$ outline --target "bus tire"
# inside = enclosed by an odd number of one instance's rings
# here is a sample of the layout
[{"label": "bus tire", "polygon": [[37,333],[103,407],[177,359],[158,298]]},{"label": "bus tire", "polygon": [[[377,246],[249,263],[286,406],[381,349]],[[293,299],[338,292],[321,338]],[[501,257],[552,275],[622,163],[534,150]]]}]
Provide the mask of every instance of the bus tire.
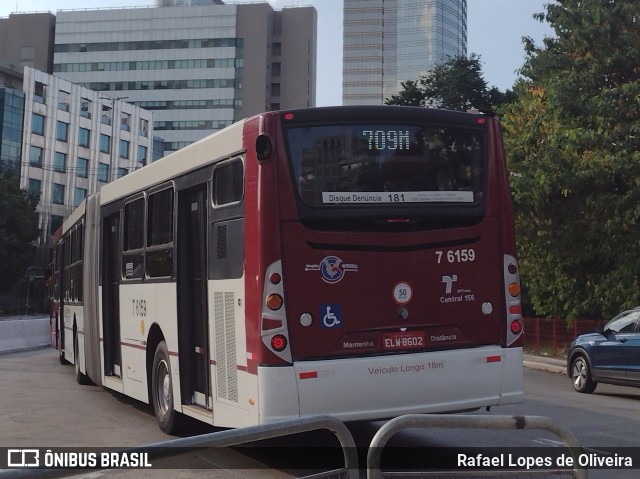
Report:
[{"label": "bus tire", "polygon": [[76,382],[81,385],[87,385],[91,382],[85,374],[81,372],[80,366],[79,353],[79,347],[77,339],[77,334],[78,333],[74,332],[74,364],[75,370]]},{"label": "bus tire", "polygon": [[182,416],[174,409],[173,390],[170,371],[170,362],[168,350],[165,341],[161,341],[158,345],[155,352],[152,369],[151,394],[154,411],[160,429],[167,434],[174,435],[180,430],[182,423]]},{"label": "bus tire", "polygon": [[61,334],[59,333],[60,329],[59,320],[58,314],[56,312],[56,331],[57,343],[58,355],[59,361],[61,365],[68,365],[71,363],[66,360],[64,352],[64,346],[61,341]]}]

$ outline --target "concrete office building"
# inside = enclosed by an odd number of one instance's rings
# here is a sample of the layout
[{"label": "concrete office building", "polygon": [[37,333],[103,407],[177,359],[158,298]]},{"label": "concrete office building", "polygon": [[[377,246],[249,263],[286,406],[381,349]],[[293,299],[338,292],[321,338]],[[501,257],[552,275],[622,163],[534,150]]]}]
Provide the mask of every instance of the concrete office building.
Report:
[{"label": "concrete office building", "polygon": [[[51,246],[51,236],[73,210],[87,195],[100,190],[101,186],[147,164],[153,148],[153,128],[152,113],[103,93],[95,92],[52,75],[27,67],[24,71],[24,118],[22,129],[20,186],[31,191],[40,193],[40,202],[37,209],[41,234],[38,244],[42,246]],[[20,98],[13,98],[13,104],[17,103]]]},{"label": "concrete office building", "polygon": [[3,86],[20,90],[22,86],[23,67],[28,66],[51,74],[53,63],[53,52],[55,25],[55,16],[50,13],[30,13],[28,14],[12,14],[5,18],[0,18],[0,86]]},{"label": "concrete office building", "polygon": [[165,153],[179,149],[242,118],[267,110],[315,106],[316,50],[316,10],[312,7],[294,7],[276,11],[267,3],[245,4],[224,4],[219,0],[157,0],[160,6],[152,7],[83,11],[58,11],[57,16],[54,61],[54,74],[93,90],[104,92],[154,112],[155,132],[165,139]]},{"label": "concrete office building", "polygon": [[343,105],[383,104],[385,100],[402,89],[401,82],[418,80],[420,76],[425,75],[436,65],[456,55],[466,55],[467,23],[467,0],[344,0],[343,88]]}]

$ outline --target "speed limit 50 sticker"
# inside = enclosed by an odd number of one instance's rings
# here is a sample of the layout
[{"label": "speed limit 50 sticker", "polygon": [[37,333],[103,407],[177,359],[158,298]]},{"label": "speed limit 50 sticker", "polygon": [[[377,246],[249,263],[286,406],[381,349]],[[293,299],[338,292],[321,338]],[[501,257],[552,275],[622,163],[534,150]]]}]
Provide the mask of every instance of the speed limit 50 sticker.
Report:
[{"label": "speed limit 50 sticker", "polygon": [[398,304],[402,305],[406,304],[410,302],[412,297],[412,288],[410,284],[406,282],[399,282],[394,286],[393,291],[393,295],[394,301]]}]

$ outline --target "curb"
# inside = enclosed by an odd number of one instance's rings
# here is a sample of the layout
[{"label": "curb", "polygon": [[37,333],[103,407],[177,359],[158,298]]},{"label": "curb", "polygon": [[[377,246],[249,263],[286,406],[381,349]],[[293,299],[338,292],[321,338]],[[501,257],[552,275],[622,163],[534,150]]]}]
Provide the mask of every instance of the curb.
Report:
[{"label": "curb", "polygon": [[43,344],[41,345],[27,346],[11,349],[0,350],[0,356],[13,354],[16,353],[35,351],[47,349],[51,349],[53,345],[49,344]]},{"label": "curb", "polygon": [[523,360],[523,366],[527,368],[541,371],[559,374],[566,375],[566,368],[564,365],[547,363],[542,361],[530,360]]}]

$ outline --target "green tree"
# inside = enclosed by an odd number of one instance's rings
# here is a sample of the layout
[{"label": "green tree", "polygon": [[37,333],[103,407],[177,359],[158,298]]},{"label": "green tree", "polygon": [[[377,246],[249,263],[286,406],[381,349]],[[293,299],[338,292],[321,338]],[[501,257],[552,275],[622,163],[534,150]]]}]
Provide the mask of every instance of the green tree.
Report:
[{"label": "green tree", "polygon": [[10,289],[16,281],[22,277],[28,264],[31,242],[37,238],[38,233],[36,208],[39,198],[35,195],[20,189],[16,178],[12,173],[0,171],[0,269],[2,273],[0,277],[0,291],[5,291]]},{"label": "green tree", "polygon": [[406,82],[401,82],[402,89],[398,94],[394,95],[389,99],[385,99],[385,103],[389,105],[418,106],[425,106],[425,95],[421,88],[419,80],[418,82],[410,80]]},{"label": "green tree", "polygon": [[487,84],[483,77],[479,56],[473,53],[470,57],[462,56],[456,56],[435,67],[429,75],[423,76],[418,81],[409,81],[401,83],[402,90],[384,102],[389,105],[424,106],[434,106],[461,111],[476,109],[483,111],[491,111],[494,107],[514,98],[512,92],[503,93],[496,88],[488,89]]},{"label": "green tree", "polygon": [[640,153],[637,148],[640,134],[640,4],[634,0],[558,0],[535,17],[551,24],[557,36],[545,39],[542,48],[525,38],[526,61],[522,71],[525,78],[516,85],[517,100],[503,108],[502,121],[516,207],[516,225],[520,250],[521,270],[533,304],[539,313],[565,317],[607,317],[626,307],[637,305],[640,299]]}]

